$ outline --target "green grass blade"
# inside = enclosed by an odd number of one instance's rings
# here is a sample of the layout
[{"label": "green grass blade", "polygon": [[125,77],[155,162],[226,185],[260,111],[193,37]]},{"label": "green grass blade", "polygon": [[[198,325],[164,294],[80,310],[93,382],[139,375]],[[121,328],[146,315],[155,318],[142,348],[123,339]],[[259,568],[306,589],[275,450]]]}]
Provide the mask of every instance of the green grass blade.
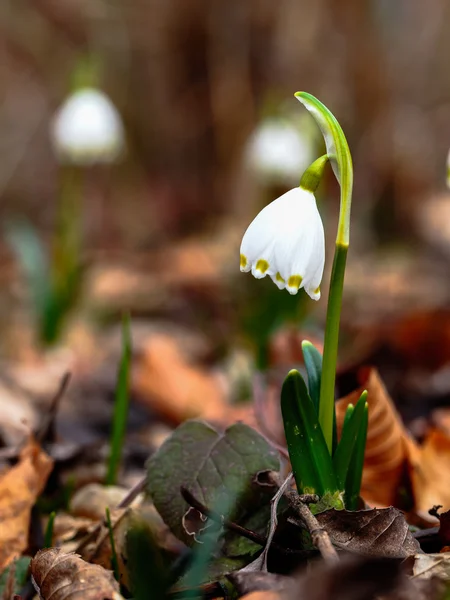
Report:
[{"label": "green grass blade", "polygon": [[345,487],[345,505],[348,510],[357,510],[363,473],[364,459],[368,427],[368,405],[366,401],[364,408],[362,422],[358,434],[356,442],[350,462]]},{"label": "green grass blade", "polygon": [[345,419],[343,428],[341,438],[333,457],[333,464],[337,479],[343,490],[344,489],[350,462],[359,432],[363,421],[365,403],[366,405],[367,392],[364,390],[354,409],[350,409]]},{"label": "green grass blade", "polygon": [[54,511],[50,513],[44,536],[44,548],[51,548],[52,546],[54,524],[56,513],[55,511]]},{"label": "green grass blade", "polygon": [[122,325],[122,352],[117,381],[112,431],[110,441],[110,453],[106,481],[107,485],[113,485],[116,483],[117,475],[120,463],[127,423],[129,403],[129,387],[130,373],[131,351],[130,319],[129,315],[124,315]]},{"label": "green grass blade", "polygon": [[291,462],[298,489],[302,491],[311,490],[321,495],[327,492],[334,492],[339,491],[331,459],[319,422],[315,406],[309,395],[304,381],[300,373],[295,370],[291,370],[285,380],[281,395],[281,407],[287,443]]},{"label": "green grass blade", "polygon": [[302,350],[308,378],[308,386],[309,394],[316,408],[317,414],[319,413],[319,407],[320,391],[322,368],[322,355],[311,342],[306,340],[302,342]]}]

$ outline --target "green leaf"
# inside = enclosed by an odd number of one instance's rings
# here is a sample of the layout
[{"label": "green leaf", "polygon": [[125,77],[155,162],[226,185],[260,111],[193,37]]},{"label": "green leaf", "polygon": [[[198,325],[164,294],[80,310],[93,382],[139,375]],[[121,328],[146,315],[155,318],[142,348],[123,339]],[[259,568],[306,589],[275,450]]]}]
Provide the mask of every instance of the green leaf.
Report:
[{"label": "green leaf", "polygon": [[188,534],[183,525],[183,518],[190,508],[180,494],[180,487],[184,486],[201,502],[210,508],[232,501],[233,505],[232,519],[242,522],[264,507],[267,511],[263,531],[267,525],[270,509],[269,507],[273,489],[255,484],[255,477],[259,472],[269,470],[278,471],[280,467],[278,454],[258,432],[241,423],[237,423],[222,432],[203,422],[193,420],[182,423],[147,462],[147,490],[152,498],[156,508],[165,522],[176,536],[189,545],[195,544],[194,538]]},{"label": "green leaf", "polygon": [[110,445],[110,455],[108,463],[108,468],[106,480],[107,485],[114,485],[116,481],[119,468],[126,429],[128,416],[129,398],[129,384],[130,374],[131,352],[130,315],[124,315],[122,322],[122,351],[117,382],[113,421]]},{"label": "green leaf", "polygon": [[347,477],[345,485],[345,505],[348,510],[357,510],[363,473],[364,459],[368,427],[368,404],[365,403],[362,421],[359,431],[348,469]]},{"label": "green leaf", "polygon": [[308,378],[308,386],[309,394],[316,408],[317,415],[319,413],[320,390],[322,369],[322,355],[311,342],[306,340],[302,342],[302,350]]},{"label": "green leaf", "polygon": [[367,396],[367,391],[363,391],[354,409],[347,414],[342,432],[341,438],[333,457],[333,464],[337,479],[340,485],[344,488],[351,459],[359,432],[363,423],[364,414]]},{"label": "green leaf", "polygon": [[321,496],[326,492],[339,491],[330,455],[319,423],[315,406],[309,395],[304,381],[300,373],[296,370],[291,370],[284,382],[281,395],[281,407],[286,437],[291,463],[298,489],[302,491],[313,491]]}]

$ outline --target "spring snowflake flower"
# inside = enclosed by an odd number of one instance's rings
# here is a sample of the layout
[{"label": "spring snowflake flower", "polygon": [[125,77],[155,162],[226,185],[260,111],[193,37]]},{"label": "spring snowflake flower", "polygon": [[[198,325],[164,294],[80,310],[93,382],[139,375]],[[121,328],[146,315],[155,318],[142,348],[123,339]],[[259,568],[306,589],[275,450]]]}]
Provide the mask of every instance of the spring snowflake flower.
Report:
[{"label": "spring snowflake flower", "polygon": [[320,285],[324,268],[325,252],[324,229],[313,192],[302,187],[298,187],[289,191],[265,207],[254,219],[245,232],[240,249],[240,268],[242,272],[252,272],[253,276],[259,279],[269,275],[279,289],[287,289],[289,293],[296,294],[302,287],[313,300],[320,299]]},{"label": "spring snowflake flower", "polygon": [[55,115],[52,125],[52,139],[55,150],[61,161],[76,164],[82,166],[86,166],[96,163],[108,163],[115,162],[125,150],[124,130],[121,118],[116,108],[106,95],[94,88],[84,88],[74,93],[68,98]]}]

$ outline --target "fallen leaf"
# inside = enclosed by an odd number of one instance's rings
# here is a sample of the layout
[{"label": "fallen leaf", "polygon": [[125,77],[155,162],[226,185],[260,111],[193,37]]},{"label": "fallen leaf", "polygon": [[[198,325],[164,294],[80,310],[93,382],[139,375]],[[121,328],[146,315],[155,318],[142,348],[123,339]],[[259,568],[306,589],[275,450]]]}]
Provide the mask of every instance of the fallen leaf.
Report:
[{"label": "fallen leaf", "polygon": [[280,593],[268,590],[257,591],[251,592],[241,597],[241,600],[280,600],[284,597]]},{"label": "fallen leaf", "polygon": [[[279,598],[279,593],[286,588],[290,580],[287,576],[274,573],[259,571],[249,571],[241,570],[229,574],[227,577],[232,583],[238,594],[250,599],[253,595],[256,597],[258,592],[270,592],[275,598]],[[264,596],[265,599],[269,600],[269,596]]]},{"label": "fallen leaf", "polygon": [[429,554],[419,554],[415,556],[415,562],[413,568],[414,577],[417,577],[425,579],[429,579],[433,577],[438,577],[442,579],[450,581],[450,552],[445,553]]},{"label": "fallen leaf", "polygon": [[159,333],[151,336],[135,366],[133,378],[133,386],[136,391],[151,407],[165,418],[177,424],[187,419],[200,417],[206,420],[229,424],[238,420],[242,420],[250,424],[254,422],[252,407],[235,407],[228,404],[224,378],[200,365],[189,361],[183,353],[178,340],[166,334]]},{"label": "fallen leaf", "polygon": [[435,505],[442,505],[444,510],[450,509],[450,438],[442,431],[438,429],[431,429],[425,439],[423,444],[420,449],[420,454],[413,459],[412,463],[411,476],[417,511],[427,511]]},{"label": "fallen leaf", "polygon": [[412,534],[402,512],[392,506],[388,508],[356,511],[337,510],[333,509],[320,513],[316,517],[322,527],[327,531],[333,544],[339,548],[348,550],[365,556],[397,558],[405,558],[415,554],[420,550],[420,546]]},{"label": "fallen leaf", "polygon": [[112,573],[97,565],[88,564],[77,555],[64,553],[59,549],[52,548],[39,551],[31,562],[31,571],[33,583],[42,600],[91,600],[123,600],[119,592],[119,585],[115,580]]},{"label": "fallen leaf", "polygon": [[[119,504],[128,494],[129,490],[123,487],[115,486],[107,486],[96,483],[90,483],[77,490],[70,501],[70,513],[75,516],[89,518],[95,520],[100,520],[104,518],[106,508],[115,509]],[[139,495],[131,505],[136,507],[142,500],[142,495]]]},{"label": "fallen leaf", "polygon": [[282,597],[286,600],[294,597],[299,600],[374,600],[385,594],[399,591],[408,586],[407,578],[401,574],[400,560],[348,555],[342,557],[340,561],[331,563],[320,561],[293,579],[290,587]]},{"label": "fallen leaf", "polygon": [[397,503],[400,482],[407,466],[411,460],[418,455],[419,449],[408,433],[388,393],[375,369],[369,369],[364,372],[365,376],[362,387],[336,402],[336,410],[338,430],[341,431],[345,413],[348,403],[356,404],[363,390],[368,390],[369,420],[361,494],[365,501],[372,505],[379,506],[387,506]]},{"label": "fallen leaf", "polygon": [[[253,515],[261,510],[261,523],[253,523],[255,529],[267,527],[269,503],[273,492],[265,486],[258,485],[253,481],[256,474],[261,471],[279,469],[278,453],[256,431],[240,422],[221,432],[200,421],[188,421],[180,426],[150,459],[147,464],[148,481],[147,488],[160,515],[176,536],[187,544],[192,545],[194,541],[183,528],[183,517],[190,508],[181,495],[179,487],[184,486],[200,501],[211,509],[226,500],[233,505],[233,516],[236,518]],[[233,556],[241,555],[236,552]]]},{"label": "fallen leaf", "polygon": [[31,510],[35,503],[37,498],[44,488],[48,477],[52,469],[53,462],[50,458],[32,439],[20,453],[19,462],[0,477],[0,572],[12,561],[27,548]]},{"label": "fallen leaf", "polygon": [[10,564],[0,575],[0,597],[4,600],[10,600],[14,593],[19,593],[20,591],[26,583],[31,559],[29,556],[22,556]]}]

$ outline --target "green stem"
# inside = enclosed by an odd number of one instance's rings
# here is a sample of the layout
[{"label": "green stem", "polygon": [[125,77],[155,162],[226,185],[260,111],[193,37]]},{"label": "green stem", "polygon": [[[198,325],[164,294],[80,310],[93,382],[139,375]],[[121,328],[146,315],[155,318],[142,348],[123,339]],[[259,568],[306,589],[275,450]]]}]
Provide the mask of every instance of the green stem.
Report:
[{"label": "green stem", "polygon": [[348,246],[336,243],[334,259],[331,276],[327,310],[325,333],[319,409],[319,420],[330,454],[332,453],[334,402],[335,379],[336,373],[340,318],[345,270]]}]

